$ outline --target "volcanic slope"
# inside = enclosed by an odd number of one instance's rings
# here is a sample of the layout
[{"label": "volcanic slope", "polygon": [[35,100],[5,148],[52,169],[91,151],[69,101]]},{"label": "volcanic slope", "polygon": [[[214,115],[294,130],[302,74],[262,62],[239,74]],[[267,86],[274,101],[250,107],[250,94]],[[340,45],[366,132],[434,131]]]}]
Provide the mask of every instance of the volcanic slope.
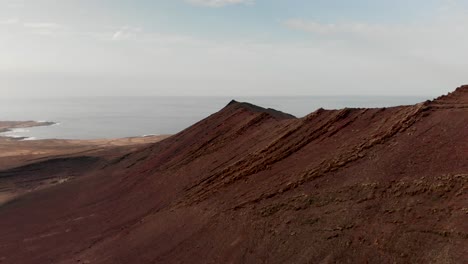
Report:
[{"label": "volcanic slope", "polygon": [[281,112],[234,101],[218,112],[174,136],[96,167],[85,175],[56,186],[31,193],[0,207],[0,262],[7,263],[360,263],[464,263],[468,254],[468,85],[446,96],[415,105],[386,108],[366,109],[318,110],[300,119]]}]

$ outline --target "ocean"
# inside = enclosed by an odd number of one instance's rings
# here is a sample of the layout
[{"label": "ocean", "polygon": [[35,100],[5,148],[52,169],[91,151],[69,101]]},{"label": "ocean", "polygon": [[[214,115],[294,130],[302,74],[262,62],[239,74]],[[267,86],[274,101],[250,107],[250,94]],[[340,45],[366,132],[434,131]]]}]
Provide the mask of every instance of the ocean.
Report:
[{"label": "ocean", "polygon": [[249,102],[267,108],[272,108],[301,117],[306,115],[321,107],[327,109],[339,109],[347,107],[387,107],[419,103],[432,98],[420,97],[325,97],[303,96],[299,97],[158,97],[95,97],[32,99],[12,99],[0,98],[0,121],[24,121],[28,120],[57,122],[53,126],[18,129],[0,135],[15,137],[26,137],[30,140],[55,138],[60,139],[95,139],[128,137],[150,135],[175,134],[200,120],[221,109],[233,99],[243,102]]}]

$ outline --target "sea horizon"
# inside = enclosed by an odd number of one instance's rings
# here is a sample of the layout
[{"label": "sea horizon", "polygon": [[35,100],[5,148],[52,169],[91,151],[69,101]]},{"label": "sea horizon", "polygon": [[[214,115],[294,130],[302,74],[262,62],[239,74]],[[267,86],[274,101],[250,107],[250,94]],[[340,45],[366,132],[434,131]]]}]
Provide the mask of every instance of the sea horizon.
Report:
[{"label": "sea horizon", "polygon": [[284,96],[143,96],[121,97],[117,96],[99,96],[95,97],[13,98],[0,98],[0,121],[24,121],[29,120],[54,122],[56,125],[16,129],[0,134],[2,136],[21,138],[26,140],[47,139],[101,139],[173,134],[177,133],[212,114],[220,110],[232,100],[251,103],[266,108],[272,108],[298,117],[302,117],[320,108],[329,109],[389,107],[416,104],[433,98],[428,96]]}]

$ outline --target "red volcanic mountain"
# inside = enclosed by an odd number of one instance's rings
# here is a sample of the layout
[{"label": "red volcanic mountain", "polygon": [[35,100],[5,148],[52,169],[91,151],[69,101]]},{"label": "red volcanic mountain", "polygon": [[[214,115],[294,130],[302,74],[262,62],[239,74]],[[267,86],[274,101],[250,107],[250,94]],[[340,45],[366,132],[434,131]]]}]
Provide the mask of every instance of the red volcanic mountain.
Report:
[{"label": "red volcanic mountain", "polygon": [[27,182],[48,174],[73,176],[73,180],[23,196],[0,207],[0,263],[281,263],[463,263],[468,257],[468,85],[446,96],[412,106],[369,109],[318,110],[302,118],[244,103],[232,102],[223,109],[180,133],[165,140],[111,160],[83,157],[57,159],[0,172],[0,181],[20,177]]}]

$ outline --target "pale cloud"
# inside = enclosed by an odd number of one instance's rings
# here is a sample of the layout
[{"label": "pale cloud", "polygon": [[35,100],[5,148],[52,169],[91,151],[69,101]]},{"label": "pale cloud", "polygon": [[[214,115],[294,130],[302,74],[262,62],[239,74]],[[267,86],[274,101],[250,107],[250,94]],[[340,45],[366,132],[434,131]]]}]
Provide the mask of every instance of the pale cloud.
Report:
[{"label": "pale cloud", "polygon": [[25,6],[24,0],[5,0],[6,3],[5,4],[6,7],[15,9],[22,8]]},{"label": "pale cloud", "polygon": [[54,23],[42,22],[27,22],[29,23],[24,23],[24,26],[27,28],[40,29],[50,29],[48,30],[55,29],[59,29],[64,28],[64,26],[59,24]]},{"label": "pale cloud", "polygon": [[0,20],[0,25],[11,25],[18,24],[19,22],[19,20],[15,18],[9,18],[11,19]]},{"label": "pale cloud", "polygon": [[317,22],[316,21],[300,19],[288,19],[284,24],[289,28],[303,31],[312,33],[323,34],[351,33],[365,33],[376,32],[380,30],[385,30],[385,27],[379,25],[375,25],[363,23],[342,23],[338,24],[330,23],[329,24]]},{"label": "pale cloud", "polygon": [[47,35],[52,35],[61,31],[63,31],[67,28],[65,26],[60,24],[48,22],[24,22],[19,19],[15,18],[9,18],[11,19],[0,20],[0,25],[7,26],[19,26],[25,29],[29,32],[34,34]]},{"label": "pale cloud", "polygon": [[451,17],[445,16],[429,21],[403,25],[395,24],[379,24],[352,22],[330,24],[317,22],[312,20],[292,19],[285,21],[284,25],[289,28],[310,34],[315,39],[319,39],[322,41],[333,41],[349,48],[353,48],[355,53],[362,51],[368,55],[377,56],[384,56],[392,53],[392,56],[417,58],[423,60],[436,62],[440,64],[453,65],[467,59],[468,55],[463,47],[468,46],[468,28],[463,25],[468,24],[468,17],[461,15],[457,16],[453,15]]},{"label": "pale cloud", "polygon": [[122,40],[132,38],[136,36],[137,34],[142,32],[142,29],[137,27],[124,26],[119,29],[112,34],[112,40],[118,41],[116,40]]},{"label": "pale cloud", "polygon": [[254,4],[255,0],[186,0],[187,2],[192,4],[195,5],[211,7],[221,7],[229,5],[235,5],[240,4],[249,5]]},{"label": "pale cloud", "polygon": [[66,28],[65,26],[60,24],[48,22],[27,22],[23,23],[24,28],[30,30],[33,34],[49,36],[52,36],[64,31]]}]

